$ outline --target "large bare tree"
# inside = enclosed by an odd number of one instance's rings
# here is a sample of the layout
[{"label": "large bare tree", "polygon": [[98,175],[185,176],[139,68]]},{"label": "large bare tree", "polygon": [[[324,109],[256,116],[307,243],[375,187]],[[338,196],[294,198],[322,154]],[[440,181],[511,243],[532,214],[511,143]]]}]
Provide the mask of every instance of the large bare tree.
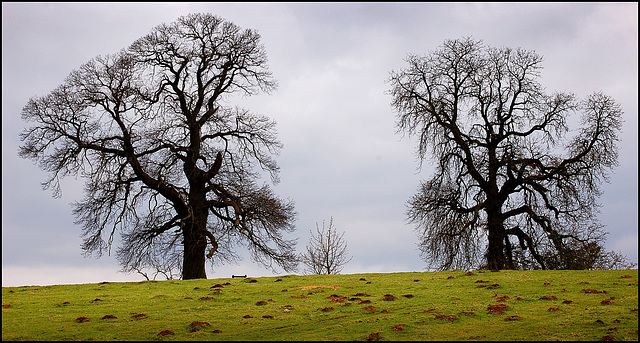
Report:
[{"label": "large bare tree", "polygon": [[[418,138],[417,155],[422,163],[429,156],[435,163],[435,173],[429,181],[422,182],[418,192],[408,203],[408,219],[416,224],[421,240],[423,257],[438,269],[486,267],[492,269],[517,268],[588,268],[596,265],[585,263],[587,255],[600,254],[593,244],[600,246],[606,234],[596,218],[601,182],[606,181],[618,158],[617,138],[621,127],[622,108],[610,97],[598,92],[581,101],[573,94],[560,92],[547,95],[539,80],[543,58],[535,52],[521,49],[488,47],[482,41],[467,38],[448,41],[427,56],[408,56],[408,68],[390,74],[392,105],[397,112],[397,131]],[[577,114],[581,116],[581,122],[572,119]]]},{"label": "large bare tree", "polygon": [[274,90],[277,85],[267,67],[267,56],[256,31],[239,27],[212,14],[194,14],[181,17],[174,23],[160,25],[119,53],[94,58],[70,74],[64,83],[46,95],[32,98],[22,111],[23,120],[34,124],[22,131],[19,155],[36,161],[51,176],[43,185],[60,195],[59,179],[69,175],[81,176],[87,179],[84,199],[74,204],[74,215],[83,227],[84,253],[100,255],[112,245],[115,233],[121,230],[122,242],[116,254],[125,271],[138,271],[142,268],[173,264],[158,260],[182,258],[182,279],[206,278],[205,266],[206,256],[216,263],[236,259],[235,246],[247,246],[254,260],[274,269],[276,264],[289,271],[296,267],[295,240],[286,239],[284,233],[294,231],[295,212],[293,202],[279,199],[266,183],[258,185],[261,174],[270,175],[272,183],[277,183],[279,169],[273,158],[282,147],[276,136],[275,122],[268,118],[230,105],[230,95],[250,95]]}]

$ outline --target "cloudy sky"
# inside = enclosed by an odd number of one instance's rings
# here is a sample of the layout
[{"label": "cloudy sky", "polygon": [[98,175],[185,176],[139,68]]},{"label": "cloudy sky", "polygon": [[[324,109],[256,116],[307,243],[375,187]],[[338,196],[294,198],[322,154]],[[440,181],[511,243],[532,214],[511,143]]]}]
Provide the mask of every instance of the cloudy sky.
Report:
[{"label": "cloudy sky", "polygon": [[[280,86],[276,92],[243,101],[242,105],[257,113],[266,114],[278,122],[278,135],[285,148],[277,159],[281,169],[281,182],[273,188],[280,197],[294,199],[299,216],[297,222],[298,252],[309,242],[310,230],[333,217],[335,227],[344,233],[352,259],[342,273],[422,271],[426,264],[420,259],[415,230],[405,219],[406,202],[416,191],[420,180],[430,178],[433,169],[427,162],[420,171],[414,154],[416,142],[395,133],[395,116],[387,94],[389,71],[404,68],[406,54],[427,54],[447,40],[471,36],[493,46],[523,47],[545,56],[542,82],[548,91],[571,91],[581,98],[600,90],[616,99],[624,107],[625,121],[620,139],[620,164],[604,189],[600,218],[609,234],[606,246],[638,262],[638,3],[538,3],[516,4],[462,3],[107,3],[2,3],[2,286],[37,285],[143,280],[141,275],[120,273],[115,257],[82,258],[80,228],[74,224],[70,203],[81,198],[83,180],[67,179],[63,182],[63,198],[56,199],[39,185],[47,176],[30,161],[18,158],[19,133],[25,126],[19,114],[30,97],[45,95],[61,83],[71,71],[95,56],[115,53],[160,24],[175,21],[179,16],[197,12],[212,12],[242,27],[258,30],[269,57],[269,67]],[[209,278],[230,277],[233,273],[267,277],[275,274],[246,258],[241,263],[207,268]]]}]

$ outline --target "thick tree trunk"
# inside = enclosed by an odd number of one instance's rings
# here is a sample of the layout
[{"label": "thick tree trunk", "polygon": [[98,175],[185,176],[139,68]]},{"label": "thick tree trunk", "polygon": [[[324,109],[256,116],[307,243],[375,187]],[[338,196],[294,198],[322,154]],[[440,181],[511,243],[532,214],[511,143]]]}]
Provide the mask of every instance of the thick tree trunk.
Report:
[{"label": "thick tree trunk", "polygon": [[505,231],[504,224],[500,217],[500,211],[489,207],[487,212],[488,218],[488,247],[486,255],[487,263],[487,268],[491,270],[498,270],[505,269],[506,262],[504,236],[505,238]]},{"label": "thick tree trunk", "polygon": [[183,280],[193,279],[206,278],[205,264],[206,260],[205,261],[206,241],[204,235],[192,234],[190,239],[185,234],[184,241],[183,266]]},{"label": "thick tree trunk", "polygon": [[183,270],[182,280],[206,278],[205,264],[206,260],[205,255],[206,255],[207,239],[205,234],[207,218],[201,214],[200,215],[194,214],[193,221],[187,220],[183,228],[184,235]]}]

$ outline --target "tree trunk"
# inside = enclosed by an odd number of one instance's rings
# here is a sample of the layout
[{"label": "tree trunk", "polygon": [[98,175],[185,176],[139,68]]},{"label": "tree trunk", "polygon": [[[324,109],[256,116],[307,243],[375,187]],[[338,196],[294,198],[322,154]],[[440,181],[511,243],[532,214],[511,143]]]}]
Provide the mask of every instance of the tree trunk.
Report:
[{"label": "tree trunk", "polygon": [[487,212],[488,243],[488,247],[486,256],[487,262],[487,269],[494,270],[499,270],[504,269],[506,264],[504,239],[505,235],[505,231],[504,224],[501,218],[499,210],[488,207]]},{"label": "tree trunk", "polygon": [[187,220],[184,225],[184,243],[182,280],[206,278],[205,264],[206,260],[205,258],[207,242],[204,232],[206,229],[206,214],[203,218],[195,214],[193,220]]}]

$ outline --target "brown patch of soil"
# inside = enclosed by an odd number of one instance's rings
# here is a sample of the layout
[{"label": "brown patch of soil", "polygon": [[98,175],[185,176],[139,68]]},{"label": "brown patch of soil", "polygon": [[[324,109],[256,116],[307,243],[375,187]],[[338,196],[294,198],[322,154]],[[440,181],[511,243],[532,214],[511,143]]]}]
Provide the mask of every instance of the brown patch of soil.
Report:
[{"label": "brown patch of soil", "polygon": [[401,295],[404,297],[408,298],[412,298],[415,296],[412,294],[407,294],[405,295]]},{"label": "brown patch of soil", "polygon": [[309,298],[309,296],[305,295],[292,295],[291,298]]},{"label": "brown patch of soil", "polygon": [[206,296],[199,298],[199,300],[215,300],[215,298],[207,296]]},{"label": "brown patch of soil", "polygon": [[378,340],[382,339],[381,335],[378,333],[372,333],[366,337],[365,340],[368,341],[374,340]]},{"label": "brown patch of soil", "polygon": [[542,285],[545,286],[551,286],[551,284],[550,283],[546,283],[546,282]]},{"label": "brown patch of soil", "polygon": [[138,318],[140,319],[149,317],[146,314],[142,313],[131,313],[133,319],[134,318]]},{"label": "brown patch of soil", "polygon": [[341,287],[339,286],[335,286],[331,285],[327,286],[323,285],[313,285],[315,286],[310,286],[298,287],[294,289],[299,289],[306,290],[318,288],[325,288],[338,289]]},{"label": "brown patch of soil", "polygon": [[102,301],[102,299],[97,298],[91,301],[95,302]]},{"label": "brown patch of soil", "polygon": [[437,311],[437,309],[433,308],[430,309],[418,312],[419,313],[429,313]]},{"label": "brown patch of soil", "polygon": [[255,279],[251,279],[247,282],[252,283],[256,283],[259,281]]},{"label": "brown patch of soil", "polygon": [[335,309],[332,307],[324,307],[326,308],[322,308],[321,311],[326,312],[332,311]]},{"label": "brown patch of soil", "polygon": [[617,338],[613,335],[606,335],[602,337],[602,340],[607,341],[615,341],[616,339]]},{"label": "brown patch of soil", "polygon": [[633,276],[629,275],[625,275],[621,276],[621,278],[633,278]]},{"label": "brown patch of soil", "polygon": [[474,282],[476,283],[489,283],[490,281],[481,280],[477,280],[477,281]]},{"label": "brown patch of soil", "polygon": [[389,311],[385,309],[380,311],[382,312],[381,313],[387,314],[388,312],[389,314]]},{"label": "brown patch of soil", "polygon": [[509,315],[506,319],[505,317],[505,321],[517,320],[523,318],[518,315],[514,315],[510,316]]},{"label": "brown patch of soil", "polygon": [[364,301],[360,301],[359,304],[368,304],[372,302],[369,300],[362,300]]},{"label": "brown patch of soil", "polygon": [[395,299],[395,297],[394,296],[390,294],[385,294],[383,300],[386,301],[394,301]]},{"label": "brown patch of soil", "polygon": [[101,318],[102,319],[116,319],[118,318],[114,315],[106,315]]},{"label": "brown patch of soil", "polygon": [[67,301],[66,301],[61,304],[63,305],[70,305],[71,303]]},{"label": "brown patch of soil", "polygon": [[500,295],[496,294],[492,297],[496,298],[496,301],[499,302],[506,302],[510,297],[506,295]]},{"label": "brown patch of soil", "polygon": [[566,304],[571,304],[574,302],[570,300],[566,300],[561,303]]},{"label": "brown patch of soil", "polygon": [[2,304],[2,308],[10,308],[13,306],[10,304]]},{"label": "brown patch of soil", "polygon": [[488,289],[493,289],[501,287],[501,285],[499,284],[492,284],[486,287]]},{"label": "brown patch of soil", "polygon": [[505,311],[508,307],[508,305],[504,304],[497,304],[495,305],[490,305],[489,304],[487,313],[489,314],[493,314],[500,315],[504,314],[504,309]]},{"label": "brown patch of soil", "polygon": [[82,317],[78,317],[75,321],[79,323],[81,323],[89,321],[89,318],[85,316],[80,316]]},{"label": "brown patch of soil", "polygon": [[435,319],[446,320],[452,322],[454,322],[457,318],[456,316],[450,315],[437,315],[436,314]]},{"label": "brown patch of soil", "polygon": [[551,312],[555,311],[559,311],[559,307],[550,307],[547,311]]},{"label": "brown patch of soil", "polygon": [[244,316],[242,317],[244,318],[254,318],[250,315],[246,315]]},{"label": "brown patch of soil", "polygon": [[370,311],[367,313],[373,314],[371,313],[375,313],[376,307],[374,306],[366,306],[362,308],[363,310],[368,311]]},{"label": "brown patch of soil", "polygon": [[519,296],[514,299],[518,300],[524,300],[525,298]]},{"label": "brown patch of soil", "polygon": [[371,295],[364,293],[358,293],[354,295],[357,297],[370,297]]},{"label": "brown patch of soil", "polygon": [[263,315],[262,318],[271,319],[275,318],[271,315]]},{"label": "brown patch of soil", "polygon": [[448,276],[447,279],[453,279],[456,277],[452,276]]},{"label": "brown patch of soil", "polygon": [[160,336],[173,335],[174,333],[170,330],[164,330],[159,333],[158,332],[158,336]]},{"label": "brown patch of soil", "polygon": [[594,294],[603,293],[605,294],[609,292],[607,291],[600,291],[593,289],[582,289],[581,292]]},{"label": "brown patch of soil", "polygon": [[601,304],[606,305],[610,305],[614,303],[609,299],[604,299],[606,300],[601,301]]},{"label": "brown patch of soil", "polygon": [[214,333],[222,333],[222,330],[217,329],[215,330],[211,331]]},{"label": "brown patch of soil", "polygon": [[326,298],[331,299],[330,302],[333,303],[342,303],[346,301],[346,296],[339,295],[335,294],[333,294]]},{"label": "brown patch of soil", "polygon": [[221,288],[225,287],[221,284],[216,284],[210,287],[211,288]]},{"label": "brown patch of soil", "polygon": [[601,320],[599,319],[595,321],[595,323],[602,324],[603,324],[605,323]]},{"label": "brown patch of soil", "polygon": [[194,299],[191,297],[186,297],[183,299]]},{"label": "brown patch of soil", "polygon": [[557,300],[557,297],[556,296],[552,296],[546,295],[541,297],[540,296],[539,300]]},{"label": "brown patch of soil", "polygon": [[406,326],[406,324],[398,324],[392,327],[392,331],[396,331],[396,332],[400,331],[404,331],[403,326]]},{"label": "brown patch of soil", "polygon": [[473,272],[469,271],[470,272],[467,272],[464,274],[468,276],[475,275]]}]

